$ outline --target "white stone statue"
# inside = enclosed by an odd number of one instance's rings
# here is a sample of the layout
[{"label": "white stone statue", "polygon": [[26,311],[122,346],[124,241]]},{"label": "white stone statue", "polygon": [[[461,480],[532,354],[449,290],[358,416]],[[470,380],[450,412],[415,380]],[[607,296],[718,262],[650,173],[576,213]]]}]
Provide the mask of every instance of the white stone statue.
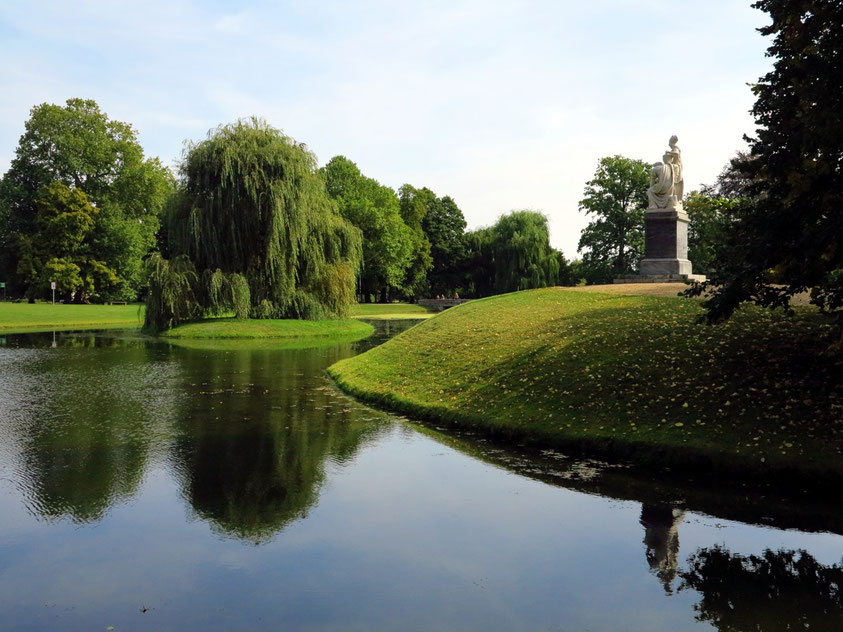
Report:
[{"label": "white stone statue", "polygon": [[650,186],[648,190],[649,209],[681,209],[682,200],[684,192],[684,182],[681,155],[681,151],[677,144],[678,138],[674,134],[669,140],[669,149],[663,156],[663,162],[656,162],[651,169]]}]

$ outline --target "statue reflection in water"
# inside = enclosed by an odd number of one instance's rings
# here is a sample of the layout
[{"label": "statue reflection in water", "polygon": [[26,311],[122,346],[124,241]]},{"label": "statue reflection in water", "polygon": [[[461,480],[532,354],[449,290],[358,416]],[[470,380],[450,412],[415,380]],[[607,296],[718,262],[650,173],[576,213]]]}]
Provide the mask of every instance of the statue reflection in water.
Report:
[{"label": "statue reflection in water", "polygon": [[699,602],[693,605],[697,621],[710,623],[719,632],[788,632],[798,630],[814,630],[826,632],[843,630],[843,563],[827,565],[821,563],[805,550],[765,550],[759,555],[734,553],[719,546],[699,548],[685,560],[685,569],[679,567],[679,543],[678,528],[684,519],[684,510],[669,505],[643,504],[640,521],[645,530],[644,541],[648,565],[669,595],[677,591],[693,590],[699,594]]},{"label": "statue reflection in water", "polygon": [[645,530],[644,541],[646,548],[646,556],[649,567],[662,584],[667,594],[673,594],[672,584],[677,576],[679,547],[678,527],[684,519],[684,510],[665,505],[643,504],[640,521]]}]

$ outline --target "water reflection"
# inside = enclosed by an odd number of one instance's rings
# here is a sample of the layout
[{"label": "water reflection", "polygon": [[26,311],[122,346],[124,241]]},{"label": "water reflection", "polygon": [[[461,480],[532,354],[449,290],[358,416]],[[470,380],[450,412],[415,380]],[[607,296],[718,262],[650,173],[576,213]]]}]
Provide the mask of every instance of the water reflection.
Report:
[{"label": "water reflection", "polygon": [[342,462],[351,459],[364,440],[375,436],[381,426],[358,408],[348,408],[348,401],[327,385],[321,369],[353,352],[349,345],[336,345],[328,349],[312,350],[202,352],[177,350],[187,381],[182,388],[188,396],[180,411],[173,460],[181,478],[185,496],[196,514],[212,522],[218,532],[256,543],[264,543],[292,521],[305,517],[317,500],[326,461]]},{"label": "water reflection", "polygon": [[679,541],[678,528],[684,519],[684,510],[664,505],[655,505],[643,504],[640,521],[645,530],[644,541],[646,548],[646,559],[651,570],[662,584],[667,595],[672,593],[672,585],[676,577],[679,564]]},{"label": "water reflection", "polygon": [[694,607],[699,621],[712,623],[720,632],[779,632],[798,630],[843,631],[843,566],[835,564],[829,566],[821,564],[807,551],[780,550],[776,551],[767,550],[761,555],[740,556],[718,546],[711,548],[701,548],[687,560],[689,569],[680,573],[681,579],[679,590],[692,589],[700,593],[701,599]]},{"label": "water reflection", "polygon": [[[806,499],[767,489],[730,488],[721,481],[692,482],[653,476],[548,450],[538,452],[413,424],[395,424],[395,417],[360,406],[334,390],[323,369],[407,326],[387,321],[373,340],[304,350],[226,345],[190,348],[118,333],[73,335],[52,333],[9,337],[0,354],[0,620],[28,629],[132,629],[140,605],[154,603],[146,629],[262,629],[267,621],[282,621],[293,629],[500,629],[687,630],[710,626],[727,631],[841,630],[841,566],[827,563],[831,534],[811,536],[768,527],[843,532],[842,510],[834,490]],[[67,604],[60,623],[34,620],[47,602]],[[8,520],[20,497],[45,526],[24,513]],[[720,532],[705,515],[741,521]],[[759,556],[739,554],[741,538],[750,552],[770,548]],[[6,479],[14,479],[14,493],[5,495]]]},{"label": "water reflection", "polygon": [[[30,510],[45,519],[70,518],[77,523],[100,520],[113,504],[129,497],[136,491],[146,468],[151,444],[170,407],[165,381],[177,368],[155,357],[145,345],[121,343],[88,335],[49,337],[46,342],[56,350],[4,356],[3,367],[4,378],[0,398],[9,404],[7,422],[11,427],[21,457],[16,469],[21,477]],[[107,351],[92,357],[83,351],[94,347]]]}]

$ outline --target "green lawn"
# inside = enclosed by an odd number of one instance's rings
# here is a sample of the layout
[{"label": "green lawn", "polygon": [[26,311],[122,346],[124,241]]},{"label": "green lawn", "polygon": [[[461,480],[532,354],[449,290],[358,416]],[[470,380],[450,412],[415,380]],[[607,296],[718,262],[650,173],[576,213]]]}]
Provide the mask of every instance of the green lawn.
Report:
[{"label": "green lawn", "polygon": [[[140,304],[122,305],[73,305],[42,303],[29,304],[24,303],[0,302],[0,331],[7,333],[42,330],[120,327],[142,327],[144,306]],[[363,304],[352,307],[351,318],[378,320],[391,319],[425,319],[434,315],[418,305],[402,303],[386,304]],[[273,337],[298,335],[275,329],[269,331],[261,330],[259,325],[257,331],[248,327],[240,329],[246,337]],[[330,329],[336,325],[310,327],[306,324],[302,335],[327,335],[325,327]],[[235,330],[228,329],[229,334],[221,337],[239,337]],[[210,334],[199,337],[219,337]],[[346,335],[347,329],[345,333],[335,334],[342,337]],[[363,330],[357,329],[355,336]],[[339,321],[325,321],[333,324]]]},{"label": "green lawn", "polygon": [[25,303],[0,302],[0,331],[7,333],[15,331],[29,331],[51,329],[118,327],[141,327],[143,318],[143,306],[138,304],[122,305],[72,305],[44,303],[29,304]]},{"label": "green lawn", "polygon": [[453,308],[364,354],[337,363],[328,370],[344,390],[388,408],[557,447],[577,447],[597,452],[626,455],[641,461],[723,467],[727,470],[792,472],[843,475],[843,363],[839,355],[823,353],[833,338],[832,323],[813,310],[798,310],[794,317],[746,307],[725,324],[712,326],[694,323],[701,310],[698,302],[684,299],[598,294],[549,288],[484,299]]},{"label": "green lawn", "polygon": [[355,319],[345,319],[317,321],[286,319],[251,319],[217,318],[181,325],[162,333],[161,337],[173,339],[289,339],[312,338],[345,340],[365,338],[374,332],[374,326]]},{"label": "green lawn", "polygon": [[425,319],[434,316],[435,314],[416,304],[400,303],[391,303],[379,304],[375,303],[373,304],[358,304],[352,307],[350,315],[354,318],[370,319],[377,320],[402,319]]}]

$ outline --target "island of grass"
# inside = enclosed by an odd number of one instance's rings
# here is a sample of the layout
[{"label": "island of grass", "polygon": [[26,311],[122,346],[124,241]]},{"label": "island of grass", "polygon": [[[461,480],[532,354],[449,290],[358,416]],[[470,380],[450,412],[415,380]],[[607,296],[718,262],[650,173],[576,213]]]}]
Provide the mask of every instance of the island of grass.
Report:
[{"label": "island of grass", "polygon": [[312,340],[345,342],[357,340],[367,337],[375,331],[373,326],[357,319],[313,320],[279,319],[252,319],[216,318],[183,324],[160,333],[161,337],[172,339],[208,340],[215,339],[237,339]]},{"label": "island of grass", "polygon": [[695,323],[702,310],[697,301],[671,297],[609,294],[550,288],[481,299],[452,309],[363,354],[334,364],[329,370],[342,389],[366,401],[415,416],[475,428],[520,441],[655,465],[786,478],[841,478],[843,471],[843,364],[838,354],[825,353],[835,334],[831,322],[813,309],[797,309],[794,316],[746,307],[724,324],[712,326]]},{"label": "island of grass", "polygon": [[32,304],[24,303],[0,302],[0,332],[7,333],[65,329],[84,329],[114,327],[139,328],[143,321],[143,306],[138,304],[118,305],[99,305],[36,303]]}]

